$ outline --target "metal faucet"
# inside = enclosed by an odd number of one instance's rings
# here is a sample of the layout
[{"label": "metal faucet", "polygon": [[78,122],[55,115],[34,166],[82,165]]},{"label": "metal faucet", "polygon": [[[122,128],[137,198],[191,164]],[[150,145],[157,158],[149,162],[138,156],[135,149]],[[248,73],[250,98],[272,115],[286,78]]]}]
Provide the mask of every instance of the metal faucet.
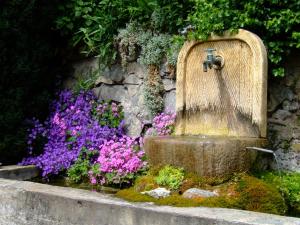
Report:
[{"label": "metal faucet", "polygon": [[203,72],[207,72],[208,67],[210,69],[215,65],[218,67],[216,68],[220,68],[221,66],[222,61],[221,57],[217,56],[215,56],[213,52],[217,50],[213,48],[208,48],[204,51],[207,52],[207,58],[203,63]]}]

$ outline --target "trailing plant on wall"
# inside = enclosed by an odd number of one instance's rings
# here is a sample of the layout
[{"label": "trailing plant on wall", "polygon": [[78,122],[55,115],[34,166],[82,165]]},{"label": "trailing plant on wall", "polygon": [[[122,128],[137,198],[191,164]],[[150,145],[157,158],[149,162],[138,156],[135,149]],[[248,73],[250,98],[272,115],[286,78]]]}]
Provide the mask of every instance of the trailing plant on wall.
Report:
[{"label": "trailing plant on wall", "polygon": [[268,50],[268,56],[272,70],[273,76],[282,76],[285,74],[283,66],[286,55],[293,49],[300,48],[300,2],[297,0],[282,1],[278,0],[243,1],[227,0],[192,0],[195,4],[194,10],[189,16],[189,20],[195,27],[195,31],[190,34],[190,38],[205,40],[211,33],[222,34],[225,30],[229,30],[233,32],[240,28],[244,28],[253,32],[262,38]]},{"label": "trailing plant on wall", "polygon": [[175,65],[177,61],[177,56],[184,39],[177,36],[172,37],[170,34],[158,34],[150,30],[143,29],[135,22],[132,23],[126,25],[126,29],[119,30],[119,33],[116,39],[118,40],[118,49],[119,49],[122,61],[122,65],[125,66],[130,61],[137,60],[142,64],[148,67],[148,76],[145,83],[144,94],[144,98],[146,105],[151,113],[155,115],[163,110],[163,100],[162,96],[163,92],[163,88],[161,78],[159,72],[159,67],[162,62],[163,58],[167,58],[170,75],[173,79],[175,76]]}]

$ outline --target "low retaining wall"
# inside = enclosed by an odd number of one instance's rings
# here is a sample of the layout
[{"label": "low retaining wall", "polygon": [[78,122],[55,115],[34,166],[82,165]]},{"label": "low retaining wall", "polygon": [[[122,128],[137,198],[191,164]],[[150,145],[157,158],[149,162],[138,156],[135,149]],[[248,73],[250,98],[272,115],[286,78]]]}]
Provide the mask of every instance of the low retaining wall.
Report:
[{"label": "low retaining wall", "polygon": [[33,178],[39,176],[40,171],[36,168],[38,167],[32,165],[26,166],[10,165],[12,166],[1,166],[0,169],[0,178],[10,179],[17,180],[28,180]]},{"label": "low retaining wall", "polygon": [[262,225],[266,224],[271,225],[300,225],[300,219],[246,211],[229,209],[199,207],[191,208],[178,208],[166,206],[155,206],[149,203],[129,203],[105,194],[77,189],[58,187],[30,182],[0,179],[0,224],[3,225],[172,225]]}]

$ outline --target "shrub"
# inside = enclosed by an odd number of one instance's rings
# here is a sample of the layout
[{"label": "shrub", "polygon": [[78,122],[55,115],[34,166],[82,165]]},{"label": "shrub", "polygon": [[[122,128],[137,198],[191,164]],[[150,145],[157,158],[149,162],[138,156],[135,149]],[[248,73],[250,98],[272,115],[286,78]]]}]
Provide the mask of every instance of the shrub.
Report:
[{"label": "shrub", "polygon": [[154,117],[152,125],[153,127],[148,129],[146,133],[146,135],[156,135],[160,136],[171,135],[174,131],[175,121],[176,115],[175,113],[167,112],[165,113],[163,112]]},{"label": "shrub", "polygon": [[110,140],[106,141],[101,145],[99,147],[99,156],[93,165],[94,169],[89,172],[91,184],[120,184],[131,183],[134,179],[136,174],[144,169],[147,163],[144,160],[144,151],[140,147],[139,142],[132,138],[124,136],[116,140]]},{"label": "shrub", "polygon": [[267,172],[260,174],[260,178],[264,180],[266,182],[276,187],[283,195],[289,207],[290,214],[299,216],[300,214],[300,174],[295,172],[288,172],[282,173],[282,174],[281,178],[277,173],[271,172]]},{"label": "shrub", "polygon": [[158,175],[155,179],[155,180],[157,183],[157,184],[166,186],[171,189],[174,190],[180,189],[179,188],[182,183],[184,179],[184,170],[181,168],[176,168],[172,166],[168,165],[166,166],[160,170]]},{"label": "shrub", "polygon": [[237,203],[241,209],[253,211],[271,213],[275,214],[284,215],[287,209],[283,198],[275,187],[260,180],[254,177],[252,177],[247,175],[243,175],[238,181],[237,185],[237,189],[236,189],[239,194],[237,201]]},{"label": "shrub", "polygon": [[240,28],[247,29],[255,33],[262,38],[268,49],[268,55],[273,74],[276,76],[284,76],[284,71],[283,67],[285,56],[293,49],[300,48],[300,43],[299,38],[300,34],[299,30],[300,20],[300,5],[298,0],[280,1],[276,0],[272,1],[265,0],[257,1],[251,1],[243,0],[239,1],[231,0],[194,0],[195,4],[194,11],[190,13],[189,20],[195,27],[195,32],[191,33],[191,38],[201,39],[202,40],[207,38],[211,33],[222,34],[225,30],[235,31]]},{"label": "shrub", "polygon": [[[50,175],[54,175],[69,168],[77,159],[82,149],[86,149],[88,151],[93,151],[96,149],[107,140],[113,140],[123,135],[123,123],[120,123],[116,128],[116,124],[103,126],[101,125],[92,113],[97,106],[97,102],[92,92],[83,92],[76,96],[69,91],[62,91],[59,96],[59,100],[54,102],[52,105],[52,112],[49,118],[42,124],[35,120],[35,125],[30,132],[28,141],[29,147],[29,157],[24,159],[21,163],[22,165],[34,164],[42,170],[42,176],[46,178]],[[35,142],[40,135],[46,139],[42,153],[38,155],[34,152]],[[118,114],[117,118],[121,118]]]}]

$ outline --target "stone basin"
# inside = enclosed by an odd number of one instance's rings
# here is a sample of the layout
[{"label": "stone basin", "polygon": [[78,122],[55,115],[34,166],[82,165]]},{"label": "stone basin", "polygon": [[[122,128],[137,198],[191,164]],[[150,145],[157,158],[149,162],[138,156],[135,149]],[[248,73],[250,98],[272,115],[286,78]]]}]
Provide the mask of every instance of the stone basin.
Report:
[{"label": "stone basin", "polygon": [[186,171],[195,173],[200,176],[206,176],[210,177],[215,176],[222,176],[234,173],[235,172],[240,172],[249,170],[256,157],[256,152],[251,150],[247,150],[246,147],[263,147],[267,145],[267,140],[264,138],[236,137],[204,136],[161,136],[159,137],[147,137],[145,140],[145,149],[150,165],[155,166],[168,164],[179,167],[183,167]]}]

